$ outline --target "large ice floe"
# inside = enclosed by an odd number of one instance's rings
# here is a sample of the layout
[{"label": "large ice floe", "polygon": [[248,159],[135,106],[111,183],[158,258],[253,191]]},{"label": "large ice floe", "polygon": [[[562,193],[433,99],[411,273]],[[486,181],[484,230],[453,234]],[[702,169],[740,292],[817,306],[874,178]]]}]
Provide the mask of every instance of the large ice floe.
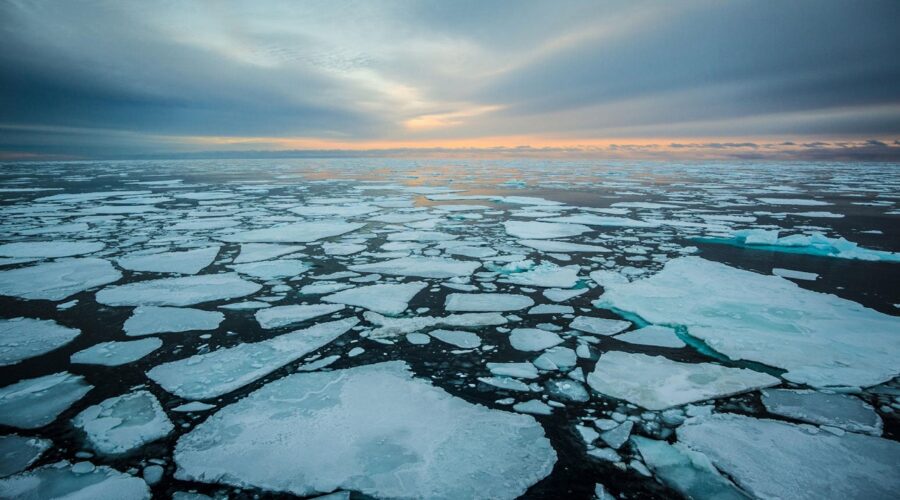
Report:
[{"label": "large ice floe", "polygon": [[0,498],[13,498],[23,500],[90,500],[109,499],[136,500],[151,499],[151,492],[144,480],[115,470],[106,466],[96,466],[89,462],[80,462],[73,464],[67,461],[61,461],[0,480]]},{"label": "large ice floe", "polygon": [[633,282],[610,280],[604,283],[605,292],[595,304],[638,315],[649,323],[686,328],[689,335],[703,341],[712,349],[734,360],[750,360],[786,370],[782,376],[789,381],[818,387],[833,386],[866,387],[890,380],[900,372],[900,318],[887,315],[835,296],[806,290],[783,278],[746,271],[697,257],[684,257],[669,261],[661,271],[651,277]]},{"label": "large ice floe", "polygon": [[82,411],[73,420],[73,425],[85,433],[92,448],[101,454],[120,454],[128,452],[145,444],[168,435],[174,428],[158,401],[150,392],[143,390],[107,399]]},{"label": "large ice floe", "polygon": [[481,266],[481,262],[471,261],[465,261],[453,259],[436,257],[412,256],[365,264],[351,265],[347,268],[353,271],[394,275],[433,278],[449,278],[459,276],[468,276]]},{"label": "large ice floe", "polygon": [[818,256],[871,261],[894,262],[900,262],[900,253],[876,250],[860,247],[857,243],[849,241],[844,238],[830,238],[820,233],[804,234],[795,234],[779,238],[780,230],[747,229],[735,231],[730,238],[705,238],[700,241],[725,244],[760,250]]},{"label": "large ice floe", "polygon": [[142,281],[104,288],[96,294],[97,301],[102,304],[114,306],[184,306],[206,302],[240,297],[252,294],[260,290],[263,286],[243,279],[235,273],[219,273],[221,274],[200,275]]},{"label": "large ice floe", "polygon": [[61,300],[80,292],[119,280],[122,275],[105,259],[86,257],[84,258],[70,258],[0,272],[0,295],[12,296],[27,299]]},{"label": "large ice floe", "polygon": [[838,435],[806,425],[795,425],[784,422],[732,414],[716,414],[691,420],[677,429],[678,442],[707,456],[717,469],[731,477],[738,486],[756,498],[783,498],[816,500],[849,498],[882,499],[893,499],[900,490],[900,477],[897,473],[897,465],[900,461],[900,442],[849,432]]},{"label": "large ice floe", "polygon": [[119,266],[127,270],[160,273],[195,274],[211,264],[219,252],[219,246],[182,251],[126,255],[115,260]]},{"label": "large ice floe", "polygon": [[316,221],[300,222],[260,229],[239,232],[222,237],[222,241],[242,243],[306,243],[351,232],[363,227],[365,223],[354,223],[341,220],[318,220]]},{"label": "large ice floe", "polygon": [[457,399],[426,381],[414,378],[404,363],[395,361],[328,372],[294,374],[270,383],[241,400],[219,411],[178,440],[175,451],[178,479],[213,482],[305,495],[348,489],[383,498],[515,498],[551,472],[557,456],[540,425],[530,416],[492,410]]},{"label": "large ice floe", "polygon": [[410,282],[399,284],[380,284],[353,288],[336,292],[336,293],[322,297],[321,300],[327,302],[361,307],[385,315],[397,315],[402,313],[407,309],[409,301],[428,285],[423,282]]},{"label": "large ice floe", "polygon": [[12,365],[26,359],[52,351],[72,341],[80,334],[80,330],[66,327],[51,320],[46,320],[20,317],[11,319],[0,319],[0,366]]},{"label": "large ice floe", "polygon": [[726,367],[710,363],[684,363],[673,361],[661,356],[650,356],[643,354],[612,351],[602,355],[597,362],[593,372],[588,375],[587,380],[592,389],[607,396],[624,400],[650,410],[660,410],[693,402],[733,395],[780,384],[780,380],[773,376],[748,369]]},{"label": "large ice floe", "polygon": [[148,377],[171,393],[187,399],[207,399],[231,392],[276,370],[331,342],[357,324],[358,320],[354,318],[318,324],[306,329],[280,335],[264,341],[242,344],[159,365],[147,372]]},{"label": "large ice floe", "polygon": [[0,424],[26,429],[35,429],[53,422],[59,415],[93,388],[84,381],[84,377],[63,372],[53,374],[31,379],[26,379],[0,389]]}]

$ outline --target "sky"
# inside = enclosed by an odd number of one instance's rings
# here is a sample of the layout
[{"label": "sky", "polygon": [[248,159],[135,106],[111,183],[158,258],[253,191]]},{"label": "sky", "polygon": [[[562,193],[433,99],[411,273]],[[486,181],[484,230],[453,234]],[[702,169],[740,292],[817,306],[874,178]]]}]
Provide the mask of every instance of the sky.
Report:
[{"label": "sky", "polygon": [[0,0],[0,160],[307,154],[547,155],[551,156],[836,159],[900,159],[900,2],[895,0],[601,1],[492,1],[488,0],[404,1],[82,1]]}]

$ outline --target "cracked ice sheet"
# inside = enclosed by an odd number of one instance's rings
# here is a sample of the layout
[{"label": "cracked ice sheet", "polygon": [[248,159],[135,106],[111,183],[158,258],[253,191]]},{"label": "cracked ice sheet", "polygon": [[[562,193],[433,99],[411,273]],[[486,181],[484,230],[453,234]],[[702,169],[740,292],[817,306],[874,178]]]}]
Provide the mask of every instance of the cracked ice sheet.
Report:
[{"label": "cracked ice sheet", "polygon": [[119,280],[122,275],[107,260],[96,258],[72,258],[4,271],[0,271],[0,295],[12,296],[26,299],[61,300],[80,292]]},{"label": "cracked ice sheet", "polygon": [[236,273],[222,273],[220,274],[189,276],[136,282],[123,285],[107,287],[96,294],[96,301],[104,305],[121,306],[155,305],[162,306],[183,306],[218,300],[241,297],[255,293],[261,289],[261,285],[241,279]]},{"label": "cracked ice sheet", "polygon": [[603,354],[597,362],[593,372],[587,376],[587,383],[596,391],[610,397],[624,400],[650,410],[661,410],[694,402],[729,396],[779,384],[780,380],[770,375],[747,369],[730,368],[710,363],[681,363],[659,356],[614,351]]},{"label": "cracked ice sheet", "polygon": [[160,273],[195,274],[211,264],[219,252],[219,245],[206,248],[202,248],[184,251],[165,252],[150,254],[133,254],[120,257],[115,260],[119,266],[127,270]]},{"label": "cracked ice sheet", "polygon": [[203,330],[215,330],[225,318],[223,313],[189,308],[145,306],[139,306],[133,310],[133,315],[123,324],[123,329],[128,336],[138,336],[162,333],[170,333]]},{"label": "cracked ice sheet", "polygon": [[485,326],[495,326],[507,323],[507,319],[500,313],[473,313],[455,314],[442,317],[420,316],[405,318],[396,318],[386,317],[373,312],[367,312],[363,314],[365,320],[379,327],[368,332],[368,337],[373,339],[388,338],[415,332],[429,328],[440,326],[471,328]]},{"label": "cracked ice sheet", "polygon": [[278,369],[331,342],[357,324],[358,320],[354,318],[318,324],[303,330],[299,330],[256,343],[247,343],[159,365],[147,372],[148,377],[171,393],[186,399],[208,399],[228,393],[246,385]]},{"label": "cracked ice sheet", "polygon": [[825,498],[893,499],[900,490],[900,476],[896,472],[900,457],[900,442],[860,434],[848,433],[838,436],[807,425],[795,425],[773,420],[755,418],[734,414],[718,414],[690,420],[677,429],[678,441],[692,449],[705,454],[717,468],[732,478],[742,488],[756,498],[784,498],[818,500]]},{"label": "cracked ice sheet", "polygon": [[54,350],[72,341],[80,334],[80,330],[66,327],[53,321],[20,317],[11,319],[0,319],[0,366],[12,365],[26,359],[41,355]]},{"label": "cracked ice sheet", "polygon": [[322,297],[321,301],[361,307],[385,315],[397,315],[402,313],[407,309],[409,301],[428,285],[423,282],[410,282],[401,284],[382,284],[353,288]]},{"label": "cracked ice sheet", "polygon": [[221,237],[222,241],[241,243],[306,243],[351,232],[363,227],[365,223],[351,223],[340,220],[323,220],[321,221],[300,222],[268,228],[245,231]]},{"label": "cracked ice sheet", "polygon": [[[328,372],[294,374],[271,383],[212,416],[178,441],[175,453],[178,479],[216,482],[305,495],[347,489],[378,497],[457,498],[515,498],[550,473],[557,457],[541,426],[531,417],[485,408],[452,396],[428,382],[414,378],[404,362],[395,361]],[[300,450],[331,450],[327,455],[296,452]],[[319,432],[304,431],[315,427]]]},{"label": "cracked ice sheet", "polygon": [[818,387],[835,386],[866,387],[890,380],[900,372],[900,318],[889,316],[836,296],[806,290],[783,278],[744,271],[697,257],[683,257],[668,262],[662,271],[649,278],[628,283],[604,280],[605,293],[594,304],[599,307],[608,307],[635,314],[651,323],[671,326],[684,325],[691,336],[701,339],[712,349],[733,359],[751,360],[787,370],[783,377],[790,381]]}]

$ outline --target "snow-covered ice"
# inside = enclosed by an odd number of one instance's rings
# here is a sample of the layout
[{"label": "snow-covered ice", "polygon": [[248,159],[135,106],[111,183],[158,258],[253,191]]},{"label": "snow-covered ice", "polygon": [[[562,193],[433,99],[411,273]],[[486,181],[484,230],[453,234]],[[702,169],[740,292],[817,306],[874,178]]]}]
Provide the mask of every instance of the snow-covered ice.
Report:
[{"label": "snow-covered ice", "polygon": [[400,284],[380,284],[347,289],[321,298],[322,301],[361,307],[385,315],[397,315],[402,313],[407,309],[409,301],[428,285],[423,282],[409,282]]},{"label": "snow-covered ice", "polygon": [[10,319],[0,319],[0,366],[12,365],[26,359],[41,355],[56,349],[74,340],[81,332],[77,329],[65,327],[51,320],[44,320],[21,317]]},{"label": "snow-covered ice", "polygon": [[73,420],[73,425],[85,433],[92,448],[102,454],[119,454],[126,453],[147,443],[167,436],[174,428],[158,401],[150,392],[142,390],[107,399],[80,412]]},{"label": "snow-covered ice", "polygon": [[26,299],[61,300],[80,292],[119,280],[122,275],[107,260],[87,257],[85,258],[72,258],[15,269],[0,271],[0,295],[12,296]]},{"label": "snow-covered ice", "polygon": [[210,247],[183,251],[166,252],[147,254],[135,254],[119,257],[116,261],[119,266],[127,270],[160,273],[172,273],[193,275],[210,265],[218,254],[220,249],[219,245]]},{"label": "snow-covered ice", "polygon": [[221,312],[213,311],[207,311],[191,308],[150,306],[139,306],[134,309],[132,314],[124,324],[123,329],[127,336],[139,336],[163,333],[192,331],[215,330],[225,317]]},{"label": "snow-covered ice", "polygon": [[596,364],[593,372],[588,375],[587,380],[592,389],[607,396],[624,400],[650,410],[661,410],[689,403],[733,395],[780,384],[779,379],[767,374],[747,369],[730,368],[710,363],[685,363],[673,361],[661,356],[650,356],[643,354],[612,351],[603,354]]},{"label": "snow-covered ice", "polygon": [[207,302],[241,297],[255,293],[261,289],[261,285],[242,279],[235,273],[188,276],[136,282],[104,288],[96,294],[96,299],[100,304],[115,306],[136,306],[145,305],[168,306],[184,306]]},{"label": "snow-covered ice", "polygon": [[[388,362],[329,372],[300,373],[276,380],[212,416],[178,441],[175,454],[180,479],[258,487],[267,490],[304,495],[347,489],[378,497],[433,498],[515,498],[550,473],[557,457],[541,426],[530,416],[491,410],[454,397],[424,380],[414,378],[403,362]],[[328,453],[297,453],[301,450],[328,450]]]},{"label": "snow-covered ice", "polygon": [[481,266],[480,262],[435,257],[413,256],[365,264],[351,265],[347,268],[353,271],[405,276],[413,276],[431,278],[449,278],[459,276],[468,276]]},{"label": "snow-covered ice", "polygon": [[255,313],[255,317],[257,321],[263,329],[273,329],[305,321],[321,316],[334,313],[344,309],[344,305],[324,304],[313,304],[311,305],[290,305],[273,307],[260,310]]},{"label": "snow-covered ice", "polygon": [[523,309],[531,306],[535,303],[531,298],[524,295],[503,293],[451,293],[446,296],[444,308],[447,311],[458,312],[492,312],[513,311]]}]

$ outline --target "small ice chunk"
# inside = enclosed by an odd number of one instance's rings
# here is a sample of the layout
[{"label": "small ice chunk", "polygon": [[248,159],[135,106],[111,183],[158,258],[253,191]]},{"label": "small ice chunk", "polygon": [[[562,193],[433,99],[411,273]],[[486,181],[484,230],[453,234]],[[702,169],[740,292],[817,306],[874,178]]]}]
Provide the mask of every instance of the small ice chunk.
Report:
[{"label": "small ice chunk", "polygon": [[556,379],[558,380],[551,380],[546,382],[545,387],[549,395],[562,400],[576,402],[586,402],[590,400],[590,396],[583,384],[574,380]]},{"label": "small ice chunk", "polygon": [[774,205],[812,206],[823,206],[832,205],[832,203],[819,200],[810,199],[788,198],[777,198],[765,197],[763,198],[757,198],[757,200],[765,204]]},{"label": "small ice chunk", "polygon": [[303,330],[299,330],[256,343],[245,343],[159,365],[147,372],[148,377],[172,394],[188,399],[208,399],[233,391],[274,371],[333,341],[358,323],[356,318],[318,324]]},{"label": "small ice chunk", "polygon": [[137,391],[127,394],[107,399],[98,404],[86,408],[73,419],[73,425],[85,432],[93,449],[102,454],[120,454],[128,452],[147,443],[164,437],[172,431],[174,427],[156,398],[147,391]]},{"label": "small ice chunk", "polygon": [[240,254],[233,260],[232,264],[239,264],[272,259],[302,250],[306,247],[299,245],[286,245],[262,243],[247,243],[241,245]]},{"label": "small ice chunk", "polygon": [[788,269],[778,268],[773,268],[772,273],[775,275],[785,278],[808,281],[815,281],[819,275],[815,273],[792,270]]},{"label": "small ice chunk", "polygon": [[533,364],[527,362],[523,363],[512,362],[502,363],[488,362],[486,366],[493,375],[499,376],[530,379],[538,378],[539,374],[536,368]]},{"label": "small ice chunk", "polygon": [[412,344],[417,345],[424,345],[429,344],[431,339],[429,335],[424,334],[420,333],[410,333],[406,335],[406,340]]},{"label": "small ice chunk", "polygon": [[571,322],[569,326],[574,329],[596,335],[610,336],[620,332],[631,326],[629,321],[607,319],[603,318],[584,316],[578,316]]},{"label": "small ice chunk", "polygon": [[634,344],[663,347],[680,348],[687,346],[676,334],[674,329],[668,327],[656,325],[651,325],[645,327],[618,335],[614,337],[615,339]]},{"label": "small ice chunk", "polygon": [[42,500],[55,499],[78,500],[110,499],[145,500],[151,499],[151,493],[145,481],[140,478],[119,472],[107,466],[95,466],[89,462],[81,462],[73,465],[67,461],[61,461],[0,480],[0,498],[13,498],[25,500]]},{"label": "small ice chunk", "polygon": [[618,450],[629,438],[635,422],[627,420],[611,430],[605,431],[600,434],[600,438],[611,448]]},{"label": "small ice chunk", "polygon": [[428,328],[441,326],[454,327],[464,327],[494,326],[506,324],[508,320],[500,313],[475,313],[455,314],[443,317],[420,316],[405,318],[396,318],[386,317],[373,312],[367,312],[363,315],[368,322],[380,326],[369,333],[369,338],[386,338],[424,330]]},{"label": "small ice chunk", "polygon": [[177,412],[200,412],[209,410],[215,408],[215,405],[204,403],[197,401],[186,403],[173,408],[170,410]]},{"label": "small ice chunk", "polygon": [[74,364],[88,364],[108,366],[118,366],[136,361],[155,351],[163,345],[162,340],[154,337],[130,341],[113,341],[101,343],[75,353],[70,356],[70,362]]},{"label": "small ice chunk", "polygon": [[337,243],[327,242],[322,245],[323,252],[327,255],[333,255],[338,256],[351,255],[366,250],[367,246],[363,244],[349,243]]},{"label": "small ice chunk", "polygon": [[66,327],[51,320],[44,320],[19,317],[11,319],[0,319],[0,366],[13,365],[23,360],[41,355],[54,350],[72,341],[80,334],[80,330]]},{"label": "small ice chunk", "polygon": [[575,297],[583,294],[589,291],[589,288],[571,289],[568,290],[552,288],[542,291],[543,295],[548,299],[555,302],[563,302]]},{"label": "small ice chunk", "polygon": [[603,253],[610,252],[610,249],[597,245],[593,245],[573,243],[565,241],[547,240],[518,240],[518,244],[544,252],[571,253]]},{"label": "small ice chunk", "polygon": [[524,402],[517,403],[513,405],[513,408],[516,412],[540,415],[551,415],[553,408],[539,400],[534,399]]},{"label": "small ice chunk", "polygon": [[530,392],[531,388],[523,382],[513,378],[503,376],[499,377],[492,376],[490,377],[479,377],[478,380],[483,383],[504,390],[523,392]]},{"label": "small ice chunk", "polygon": [[304,295],[319,295],[337,292],[355,287],[354,285],[343,283],[334,283],[325,282],[321,283],[316,283],[304,286],[299,290],[299,294]]},{"label": "small ice chunk", "polygon": [[83,397],[93,387],[84,381],[84,377],[63,372],[25,380],[0,388],[0,424],[7,425],[23,429],[34,429],[42,427],[54,421],[57,416]]},{"label": "small ice chunk", "polygon": [[459,276],[469,276],[481,266],[480,262],[434,257],[413,256],[366,264],[352,265],[347,267],[353,271],[405,276],[414,276],[430,278],[449,278]]},{"label": "small ice chunk", "polygon": [[566,306],[551,304],[540,304],[528,310],[528,315],[544,315],[573,314],[575,309],[570,306]]},{"label": "small ice chunk", "polygon": [[96,294],[96,299],[100,304],[115,306],[137,306],[142,305],[171,306],[184,306],[213,301],[241,297],[255,293],[261,289],[261,285],[241,279],[236,273],[221,273],[223,274],[202,275],[142,281],[122,285],[107,287]]},{"label": "small ice chunk", "polygon": [[17,297],[26,299],[61,300],[80,292],[119,280],[122,275],[106,260],[98,258],[70,258],[0,272],[0,295]]},{"label": "small ice chunk", "polygon": [[547,371],[567,371],[575,367],[577,361],[577,357],[575,351],[566,347],[557,346],[548,349],[532,362],[539,369]]},{"label": "small ice chunk", "polygon": [[117,259],[118,266],[128,270],[161,273],[195,274],[210,265],[218,254],[220,246],[202,248],[184,251],[167,252],[141,255],[137,254],[126,255]]},{"label": "small ice chunk", "polygon": [[780,380],[770,375],[747,369],[730,368],[710,363],[683,363],[670,360],[661,356],[649,356],[642,354],[613,351],[601,355],[593,372],[588,375],[587,382],[596,391],[613,398],[622,399],[650,410],[661,410],[693,402],[733,395],[780,384]]},{"label": "small ice chunk", "polygon": [[534,302],[531,298],[524,295],[503,293],[452,293],[447,295],[445,303],[445,310],[456,312],[492,312],[513,311],[532,306]]},{"label": "small ice chunk", "polygon": [[353,288],[322,297],[322,301],[361,307],[386,315],[397,315],[402,313],[407,309],[409,301],[428,285],[423,282],[410,282],[401,284],[382,284]]},{"label": "small ice chunk", "polygon": [[[413,376],[405,363],[394,361],[333,371],[295,374],[274,381],[213,415],[180,438],[175,448],[176,479],[219,483],[306,496],[338,490],[354,490],[368,496],[383,498],[516,498],[551,472],[557,456],[540,425],[530,416],[490,409],[456,398],[427,381]],[[298,453],[298,450],[330,450],[326,453]],[[235,460],[235,457],[256,457],[252,460]]]},{"label": "small ice chunk", "polygon": [[216,330],[225,317],[221,312],[203,310],[188,308],[148,306],[139,306],[134,309],[132,315],[123,325],[123,329],[128,336],[139,336],[163,333]]},{"label": "small ice chunk", "polygon": [[429,332],[429,335],[441,341],[455,346],[460,348],[467,349],[480,347],[481,343],[481,340],[479,336],[473,333],[465,331],[437,329]]},{"label": "small ice chunk", "polygon": [[533,328],[517,328],[511,331],[509,340],[513,348],[522,351],[540,351],[557,345],[563,342],[563,339],[554,333],[539,329]]},{"label": "small ice chunk", "polygon": [[334,313],[344,309],[344,305],[326,304],[315,304],[311,305],[290,305],[273,307],[259,310],[254,314],[257,321],[263,329],[273,329],[297,323],[321,316]]},{"label": "small ice chunk", "polygon": [[805,390],[767,389],[762,392],[762,403],[770,413],[814,424],[835,427],[853,432],[861,432],[876,435],[881,435],[883,424],[880,417],[873,408],[858,398],[850,395],[838,394],[828,394],[820,392]]}]

